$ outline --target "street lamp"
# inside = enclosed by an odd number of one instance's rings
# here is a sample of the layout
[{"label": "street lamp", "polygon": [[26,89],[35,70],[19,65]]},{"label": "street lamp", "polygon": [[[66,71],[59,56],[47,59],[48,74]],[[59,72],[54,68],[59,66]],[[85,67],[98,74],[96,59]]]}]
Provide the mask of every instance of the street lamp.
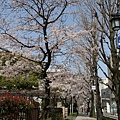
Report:
[{"label": "street lamp", "polygon": [[115,13],[111,15],[112,17],[112,19],[110,20],[112,27],[113,30],[116,31],[120,30],[120,0],[118,0],[117,3],[117,13]]},{"label": "street lamp", "polygon": [[111,15],[112,17],[111,22],[112,28],[115,32],[116,31],[120,30],[120,13],[116,12],[118,13],[115,13]]}]

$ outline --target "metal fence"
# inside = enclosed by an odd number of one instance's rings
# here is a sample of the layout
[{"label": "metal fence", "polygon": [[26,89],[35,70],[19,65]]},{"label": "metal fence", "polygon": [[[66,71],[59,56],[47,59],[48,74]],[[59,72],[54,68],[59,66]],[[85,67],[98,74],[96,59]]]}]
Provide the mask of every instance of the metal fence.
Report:
[{"label": "metal fence", "polygon": [[39,120],[39,111],[40,113],[39,108],[35,108],[30,110],[29,110],[26,112],[21,112],[23,111],[19,112],[19,114],[14,118],[16,119],[10,119],[5,116],[1,118],[0,119],[1,120]]}]

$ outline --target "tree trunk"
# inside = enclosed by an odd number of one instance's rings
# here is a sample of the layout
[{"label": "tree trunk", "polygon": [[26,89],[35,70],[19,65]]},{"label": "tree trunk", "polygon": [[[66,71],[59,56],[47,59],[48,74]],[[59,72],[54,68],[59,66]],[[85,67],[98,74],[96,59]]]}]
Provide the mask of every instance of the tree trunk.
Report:
[{"label": "tree trunk", "polygon": [[90,101],[87,101],[87,115],[89,115],[90,109]]},{"label": "tree trunk", "polygon": [[118,120],[120,120],[120,99],[115,103],[117,104],[117,108]]},{"label": "tree trunk", "polygon": [[92,89],[91,94],[91,106],[90,113],[90,117],[95,117],[95,113],[94,100],[94,93]]},{"label": "tree trunk", "polygon": [[50,100],[50,87],[49,83],[50,83],[48,79],[46,79],[45,84],[45,92],[46,96],[45,101],[45,110],[44,108],[45,116],[45,120],[47,118],[49,114],[49,110]]},{"label": "tree trunk", "polygon": [[117,108],[118,120],[120,120],[120,85],[119,83],[117,92],[118,94],[117,93],[115,97],[118,98],[116,100]]},{"label": "tree trunk", "polygon": [[97,120],[102,120],[103,119],[103,115],[101,105],[101,100],[99,88],[98,78],[97,76],[96,83],[96,108],[97,116]]},{"label": "tree trunk", "polygon": [[99,83],[97,71],[97,63],[96,58],[94,62],[95,66],[95,78],[96,92],[96,108],[97,116],[97,120],[102,120],[103,118],[103,116],[101,104],[101,100],[99,88]]},{"label": "tree trunk", "polygon": [[50,88],[49,83],[51,82],[47,79],[46,78],[47,76],[46,71],[42,71],[41,74],[41,79],[46,79],[45,82],[45,99],[43,99],[44,101],[43,100],[44,104],[43,106],[43,110],[42,114],[43,112],[42,117],[43,119],[47,119],[48,113],[49,115],[48,107],[50,103]]}]

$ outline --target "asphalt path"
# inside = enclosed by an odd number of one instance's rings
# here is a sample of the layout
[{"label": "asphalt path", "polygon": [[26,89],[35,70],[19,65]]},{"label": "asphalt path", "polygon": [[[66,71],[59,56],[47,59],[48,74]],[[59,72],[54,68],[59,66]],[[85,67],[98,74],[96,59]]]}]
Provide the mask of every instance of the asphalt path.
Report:
[{"label": "asphalt path", "polygon": [[75,120],[96,120],[96,118],[94,118],[83,116],[77,116]]},{"label": "asphalt path", "polygon": [[[80,116],[77,116],[75,120],[96,120],[96,118],[92,118],[87,116],[82,115],[78,115]],[[103,116],[110,118],[112,118],[114,120],[118,120],[118,116],[112,115],[108,113],[104,113]]]}]

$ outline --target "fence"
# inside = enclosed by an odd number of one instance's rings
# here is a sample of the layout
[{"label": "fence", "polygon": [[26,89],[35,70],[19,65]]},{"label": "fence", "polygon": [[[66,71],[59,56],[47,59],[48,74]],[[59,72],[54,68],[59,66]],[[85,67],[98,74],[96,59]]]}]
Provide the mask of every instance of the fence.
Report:
[{"label": "fence", "polygon": [[[40,113],[39,108],[35,108],[30,110],[29,110],[26,112],[21,112],[23,111],[19,112],[19,113],[15,118],[14,120],[39,120],[39,111]],[[8,118],[7,119],[4,115],[3,119],[1,116],[0,120],[12,120]]]}]

